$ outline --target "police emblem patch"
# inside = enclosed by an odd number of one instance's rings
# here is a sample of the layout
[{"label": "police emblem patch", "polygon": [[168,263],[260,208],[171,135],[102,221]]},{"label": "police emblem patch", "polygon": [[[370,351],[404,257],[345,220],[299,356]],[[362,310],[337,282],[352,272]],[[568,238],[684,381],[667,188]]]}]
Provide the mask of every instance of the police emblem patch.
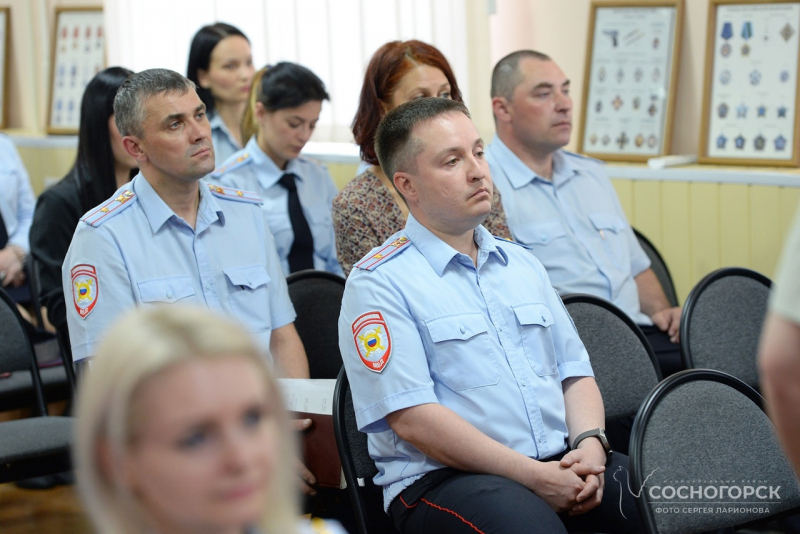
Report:
[{"label": "police emblem patch", "polygon": [[352,324],[352,328],[355,344],[362,362],[370,370],[377,373],[381,373],[387,365],[391,355],[391,338],[386,322],[381,313],[377,311],[370,311],[356,318]]},{"label": "police emblem patch", "polygon": [[93,309],[97,301],[99,288],[96,270],[94,266],[86,264],[80,264],[72,268],[71,275],[73,299],[76,310],[81,318],[86,318]]}]

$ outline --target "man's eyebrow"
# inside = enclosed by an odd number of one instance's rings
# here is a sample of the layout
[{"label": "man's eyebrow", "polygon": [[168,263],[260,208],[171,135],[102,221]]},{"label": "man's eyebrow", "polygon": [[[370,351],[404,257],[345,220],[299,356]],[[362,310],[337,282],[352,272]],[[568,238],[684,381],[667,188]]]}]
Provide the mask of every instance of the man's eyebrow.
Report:
[{"label": "man's eyebrow", "polygon": [[[174,120],[182,119],[187,115],[184,113],[175,113],[167,116],[162,122],[163,125],[167,125]],[[197,113],[205,111],[206,107],[205,104],[201,104],[194,109],[193,114],[197,114]]]},{"label": "man's eyebrow", "polygon": [[[461,152],[462,148],[458,146],[455,146],[444,149],[437,153],[437,157],[443,156],[449,153],[457,152]],[[479,138],[473,143],[473,147],[484,144],[483,138]]]},{"label": "man's eyebrow", "polygon": [[[534,90],[544,88],[548,88],[552,89],[555,85],[549,82],[542,82],[540,83],[534,87]],[[561,87],[568,86],[570,85],[570,80],[567,80],[561,84]]]}]

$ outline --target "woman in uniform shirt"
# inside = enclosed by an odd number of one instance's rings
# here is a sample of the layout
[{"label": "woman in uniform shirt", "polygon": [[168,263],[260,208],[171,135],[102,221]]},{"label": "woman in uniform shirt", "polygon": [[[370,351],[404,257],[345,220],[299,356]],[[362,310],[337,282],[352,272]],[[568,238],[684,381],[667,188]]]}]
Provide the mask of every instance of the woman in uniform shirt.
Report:
[{"label": "woman in uniform shirt", "polygon": [[322,102],[329,99],[323,83],[311,70],[294,63],[282,62],[258,72],[254,80],[249,108],[243,123],[244,134],[253,133],[244,149],[234,154],[211,175],[211,180],[230,187],[256,192],[261,198],[285,274],[307,269],[322,270],[342,275],[337,258],[331,214],[331,204],[337,190],[326,167],[314,161],[301,157],[300,153],[313,133],[320,115]]},{"label": "woman in uniform shirt", "polygon": [[247,140],[242,137],[241,125],[247,106],[249,94],[254,72],[250,43],[246,36],[234,26],[224,23],[216,23],[202,28],[195,34],[191,45],[186,76],[196,84],[198,95],[205,104],[212,129],[212,140],[215,151],[215,162],[218,166],[235,152],[241,149]]}]

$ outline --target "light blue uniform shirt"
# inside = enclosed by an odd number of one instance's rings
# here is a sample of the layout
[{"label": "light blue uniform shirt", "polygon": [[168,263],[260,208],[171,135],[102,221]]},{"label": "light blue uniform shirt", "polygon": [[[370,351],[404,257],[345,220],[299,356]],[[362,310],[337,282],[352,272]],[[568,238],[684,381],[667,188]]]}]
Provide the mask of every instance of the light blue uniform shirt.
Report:
[{"label": "light blue uniform shirt", "polygon": [[653,321],[640,310],[638,287],[634,278],[650,266],[650,261],[638,242],[627,220],[602,162],[560,150],[555,152],[552,181],[538,176],[513,153],[496,135],[486,153],[494,183],[500,191],[508,223],[514,239],[528,246],[545,267],[554,287],[563,295],[573,293],[588,293],[612,302],[638,324],[651,325]]},{"label": "light blue uniform shirt", "polygon": [[217,113],[212,113],[209,119],[209,123],[211,127],[211,136],[215,154],[215,166],[219,167],[235,153],[241,149],[241,145],[233,136],[227,126],[222,119]]},{"label": "light blue uniform shirt", "polygon": [[6,227],[8,238],[8,244],[20,246],[25,252],[29,252],[29,232],[33,218],[35,199],[31,186],[28,174],[20,157],[11,139],[4,135],[0,134],[0,214]]},{"label": "light blue uniform shirt", "polygon": [[587,353],[571,320],[540,262],[520,245],[494,238],[480,225],[474,235],[479,248],[477,269],[470,258],[450,247],[409,215],[406,227],[356,265],[346,283],[339,323],[340,348],[351,385],[358,429],[369,434],[369,449],[379,471],[374,483],[384,486],[384,506],[425,473],[444,467],[392,432],[385,418],[391,412],[421,404],[438,403],[452,410],[489,437],[531,458],[546,458],[565,451],[568,433],[561,382],[569,377],[594,376]]},{"label": "light blue uniform shirt", "polygon": [[[217,197],[211,193],[207,183],[200,181],[200,201],[194,230],[170,209],[140,173],[115,193],[115,198],[133,193],[130,199],[122,203],[112,200],[88,212],[79,222],[62,269],[62,278],[67,306],[67,317],[73,356],[76,361],[92,356],[105,329],[123,312],[135,306],[160,305],[167,303],[198,304],[234,317],[254,335],[267,353],[271,331],[294,321],[295,314],[268,227],[255,195],[248,195],[256,201]],[[81,296],[81,283],[85,293]]]},{"label": "light blue uniform shirt", "polygon": [[274,237],[283,270],[286,275],[290,274],[288,256],[295,238],[288,211],[288,192],[278,181],[284,173],[293,173],[297,176],[296,183],[299,199],[312,234],[314,246],[314,268],[344,276],[338,261],[332,217],[332,202],[338,191],[326,167],[301,157],[289,160],[285,170],[281,170],[259,146],[254,135],[244,149],[236,153],[210,176],[210,180],[225,186],[253,191],[261,197],[269,227]]}]

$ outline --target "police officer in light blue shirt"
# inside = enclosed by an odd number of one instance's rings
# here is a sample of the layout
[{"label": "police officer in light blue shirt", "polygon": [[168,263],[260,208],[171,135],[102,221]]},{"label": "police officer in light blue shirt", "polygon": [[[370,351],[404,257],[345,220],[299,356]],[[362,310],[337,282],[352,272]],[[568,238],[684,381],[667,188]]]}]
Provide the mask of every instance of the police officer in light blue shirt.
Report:
[{"label": "police officer in light blue shirt", "polygon": [[0,285],[8,289],[22,285],[25,279],[24,268],[25,258],[29,250],[29,234],[34,212],[35,200],[27,172],[11,139],[4,135],[0,135],[0,226]]},{"label": "police officer in light blue shirt", "polygon": [[572,103],[569,94],[569,81],[555,62],[541,53],[524,50],[507,55],[495,66],[492,82],[492,101],[497,133],[487,151],[487,157],[495,183],[501,193],[510,229],[515,239],[531,247],[534,254],[544,265],[554,286],[561,294],[588,293],[612,302],[642,327],[658,358],[664,376],[682,369],[678,340],[681,309],[670,305],[646,255],[639,244],[625,216],[602,162],[561,150],[570,140]]},{"label": "police officer in light blue shirt", "polygon": [[[374,483],[383,486],[385,506],[399,532],[564,532],[564,525],[580,529],[599,524],[607,531],[637,531],[640,527],[632,496],[604,483],[603,471],[627,464],[626,456],[609,453],[603,432],[604,410],[588,356],[566,311],[540,262],[522,246],[493,237],[480,224],[490,212],[493,186],[483,154],[483,143],[463,104],[445,99],[418,99],[396,108],[383,119],[376,137],[376,150],[381,164],[410,208],[407,226],[357,263],[347,281],[339,323],[340,349],[351,386],[357,426],[368,435],[370,453],[379,471]],[[620,515],[620,501],[629,520]]]},{"label": "police officer in light blue shirt", "polygon": [[337,259],[331,211],[333,198],[338,191],[325,167],[298,155],[311,136],[318,120],[323,100],[329,99],[323,82],[307,68],[293,63],[283,62],[262,70],[256,75],[253,86],[252,129],[257,132],[248,142],[245,148],[231,156],[210,178],[226,186],[256,191],[261,196],[271,231],[275,237],[278,252],[286,275],[296,271],[311,268],[344,275]]},{"label": "police officer in light blue shirt", "polygon": [[72,241],[62,271],[71,344],[75,361],[91,357],[107,326],[123,311],[135,306],[194,303],[230,314],[252,331],[280,369],[289,377],[309,377],[305,352],[293,324],[295,316],[271,236],[257,194],[234,191],[199,180],[213,170],[214,163],[209,124],[204,112],[205,108],[189,80],[167,69],[151,69],[131,76],[118,90],[114,105],[115,119],[127,151],[139,162],[140,173],[110,199],[82,217]]}]

